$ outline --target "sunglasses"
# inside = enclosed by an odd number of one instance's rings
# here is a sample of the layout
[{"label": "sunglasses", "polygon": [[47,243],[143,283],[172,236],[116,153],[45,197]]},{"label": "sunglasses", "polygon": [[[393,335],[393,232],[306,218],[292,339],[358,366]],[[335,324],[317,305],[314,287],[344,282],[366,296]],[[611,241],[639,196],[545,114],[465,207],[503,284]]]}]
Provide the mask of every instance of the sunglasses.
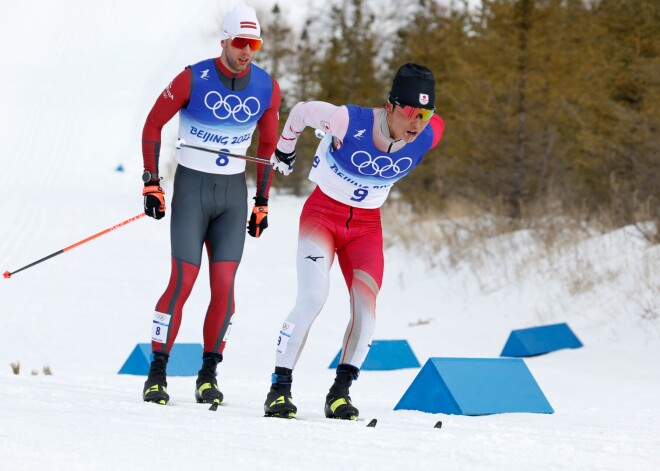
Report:
[{"label": "sunglasses", "polygon": [[263,43],[262,39],[247,38],[241,37],[233,37],[230,42],[231,46],[238,49],[242,49],[249,45],[252,51],[257,51],[261,48]]},{"label": "sunglasses", "polygon": [[411,106],[401,104],[397,102],[393,103],[398,106],[400,111],[406,118],[411,119],[415,119],[420,116],[423,121],[429,121],[434,113],[434,108],[432,109],[419,108]]}]

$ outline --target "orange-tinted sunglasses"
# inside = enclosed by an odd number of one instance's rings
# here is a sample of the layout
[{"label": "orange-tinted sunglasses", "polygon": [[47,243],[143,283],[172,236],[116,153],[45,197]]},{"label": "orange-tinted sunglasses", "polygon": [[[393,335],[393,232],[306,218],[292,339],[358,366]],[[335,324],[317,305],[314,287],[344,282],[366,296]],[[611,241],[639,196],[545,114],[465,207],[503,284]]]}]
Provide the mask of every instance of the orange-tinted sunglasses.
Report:
[{"label": "orange-tinted sunglasses", "polygon": [[394,104],[398,106],[402,114],[409,119],[415,119],[420,116],[423,121],[429,121],[434,113],[434,109],[417,108],[412,106],[405,105],[395,102]]},{"label": "orange-tinted sunglasses", "polygon": [[252,51],[257,51],[261,48],[263,43],[262,39],[247,38],[241,37],[233,37],[230,42],[231,46],[238,49],[242,49],[249,45]]}]

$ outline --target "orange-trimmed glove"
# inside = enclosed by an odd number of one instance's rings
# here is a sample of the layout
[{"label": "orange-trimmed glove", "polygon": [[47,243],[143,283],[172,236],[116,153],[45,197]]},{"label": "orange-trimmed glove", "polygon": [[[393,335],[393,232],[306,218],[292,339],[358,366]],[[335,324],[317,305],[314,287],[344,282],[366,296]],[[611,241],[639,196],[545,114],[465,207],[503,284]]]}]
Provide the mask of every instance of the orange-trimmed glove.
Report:
[{"label": "orange-trimmed glove", "polygon": [[155,219],[160,219],[165,216],[166,206],[164,197],[165,193],[160,186],[158,181],[146,183],[143,190],[145,214]]},{"label": "orange-trimmed glove", "polygon": [[258,238],[268,226],[268,222],[267,218],[268,212],[268,198],[260,197],[258,196],[254,198],[255,202],[250,219],[247,226],[248,234],[253,237]]}]

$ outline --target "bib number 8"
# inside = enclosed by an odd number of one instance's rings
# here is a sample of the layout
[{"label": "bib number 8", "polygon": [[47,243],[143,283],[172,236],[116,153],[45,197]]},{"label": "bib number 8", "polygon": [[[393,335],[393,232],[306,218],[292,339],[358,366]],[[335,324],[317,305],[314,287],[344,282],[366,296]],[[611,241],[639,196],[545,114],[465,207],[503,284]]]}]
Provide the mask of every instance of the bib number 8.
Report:
[{"label": "bib number 8", "polygon": [[[218,157],[215,162],[217,166],[223,167],[224,166],[228,165],[229,161],[229,157],[225,155],[221,154],[218,154]],[[228,151],[227,149],[221,149],[221,151],[229,152]]]}]

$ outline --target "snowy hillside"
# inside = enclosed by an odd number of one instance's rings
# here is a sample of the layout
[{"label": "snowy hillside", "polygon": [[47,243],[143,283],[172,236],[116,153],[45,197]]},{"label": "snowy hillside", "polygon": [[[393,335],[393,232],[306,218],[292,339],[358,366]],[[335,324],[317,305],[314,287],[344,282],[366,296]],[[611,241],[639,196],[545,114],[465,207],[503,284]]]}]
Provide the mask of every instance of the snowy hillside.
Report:
[{"label": "snowy hillside", "polygon": [[[323,400],[335,374],[328,366],[338,350],[348,316],[348,297],[338,266],[333,269],[331,297],[315,324],[294,375],[293,393],[300,420],[292,421],[264,418],[262,408],[274,363],[276,334],[295,297],[295,244],[302,199],[273,193],[267,231],[261,239],[248,238],[236,285],[237,314],[218,378],[226,401],[215,413],[194,402],[194,377],[171,377],[168,382],[172,401],[166,408],[141,402],[142,377],[116,374],[137,343],[149,342],[153,308],[169,277],[169,217],[160,221],[144,218],[0,282],[0,470],[73,469],[197,469],[210,466],[228,469],[461,469],[545,469],[652,470],[660,460],[660,370],[660,247],[650,247],[630,228],[569,243],[549,251],[528,230],[462,248],[465,256],[455,260],[451,247],[421,243],[405,249],[397,238],[406,216],[387,213],[386,273],[379,301],[376,339],[407,339],[421,364],[431,357],[498,358],[510,330],[567,321],[585,346],[524,360],[556,413],[552,414],[506,414],[472,417],[392,410],[420,370],[364,371],[350,392],[365,421],[346,423],[323,418]],[[0,271],[12,271],[142,212],[140,136],[145,116],[161,89],[187,64],[219,54],[217,27],[230,2],[127,1],[101,2],[58,0],[37,5],[20,1],[5,5],[0,40],[0,120],[5,144],[0,148]],[[204,267],[186,307],[178,342],[199,343],[208,300],[208,278]],[[165,160],[171,157],[177,122],[173,119],[164,132]],[[436,222],[419,227],[437,243]],[[12,362],[21,362],[20,375],[12,374]],[[378,418],[377,428],[364,427],[370,418]],[[171,175],[165,175],[165,188],[170,196]]]}]

